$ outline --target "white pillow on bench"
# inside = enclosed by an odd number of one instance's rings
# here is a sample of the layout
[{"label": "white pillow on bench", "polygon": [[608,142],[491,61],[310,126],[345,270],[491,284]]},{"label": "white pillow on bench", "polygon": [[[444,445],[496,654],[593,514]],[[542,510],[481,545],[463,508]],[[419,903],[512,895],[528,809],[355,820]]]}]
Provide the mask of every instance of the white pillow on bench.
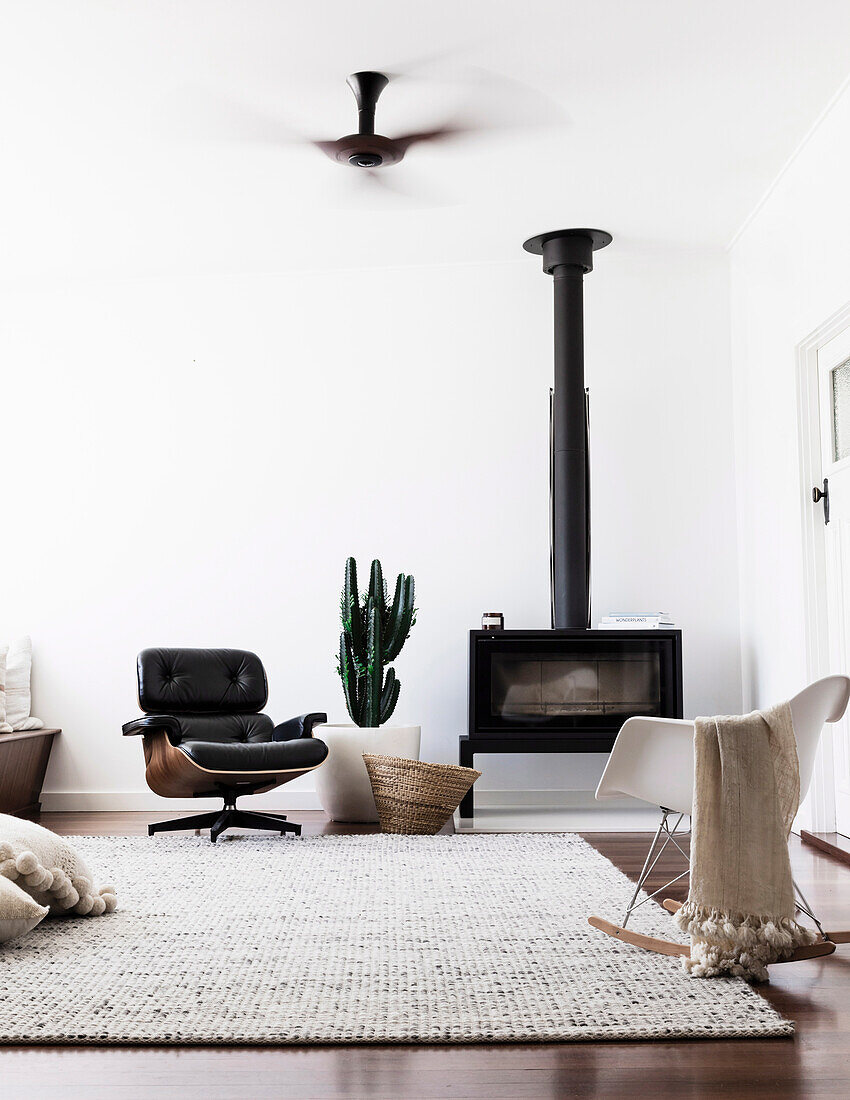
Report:
[{"label": "white pillow on bench", "polygon": [[8,650],[8,646],[0,646],[0,734],[12,732],[12,726],[7,722],[6,715],[6,694],[5,690],[6,678],[6,663]]},{"label": "white pillow on bench", "polygon": [[44,725],[42,720],[30,716],[31,704],[31,680],[32,646],[30,637],[26,636],[10,644],[6,655],[5,700],[6,722],[13,731],[40,730]]}]

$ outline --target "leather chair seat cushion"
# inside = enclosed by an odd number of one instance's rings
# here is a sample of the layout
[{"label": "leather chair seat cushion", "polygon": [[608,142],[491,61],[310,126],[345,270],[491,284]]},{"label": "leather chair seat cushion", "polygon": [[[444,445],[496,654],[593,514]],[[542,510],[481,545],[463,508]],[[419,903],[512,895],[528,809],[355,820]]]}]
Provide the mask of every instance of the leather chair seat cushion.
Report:
[{"label": "leather chair seat cushion", "polygon": [[178,747],[198,766],[209,771],[238,772],[282,772],[316,767],[324,761],[328,754],[328,749],[323,741],[310,737],[287,741],[265,742],[190,740],[181,741]]},{"label": "leather chair seat cushion", "polygon": [[186,740],[228,743],[235,742],[271,742],[274,724],[271,718],[264,714],[223,714],[219,715],[174,715],[180,726],[179,733],[169,733],[172,743],[179,744]]}]

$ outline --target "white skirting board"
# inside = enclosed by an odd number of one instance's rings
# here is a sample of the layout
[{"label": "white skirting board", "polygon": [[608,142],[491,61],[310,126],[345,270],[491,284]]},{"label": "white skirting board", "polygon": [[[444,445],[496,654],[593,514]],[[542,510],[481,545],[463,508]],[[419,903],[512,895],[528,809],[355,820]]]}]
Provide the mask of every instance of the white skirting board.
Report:
[{"label": "white skirting board", "polygon": [[[221,804],[221,798],[162,798],[147,790],[133,791],[43,792],[41,798],[42,810],[46,812],[103,811],[150,811],[167,813],[171,811],[189,811],[202,812],[207,809],[212,809]],[[285,789],[269,792],[263,795],[244,796],[238,805],[250,808],[285,811],[289,809],[320,809],[315,791],[302,790],[286,793]]]},{"label": "white skirting board", "polygon": [[626,800],[596,802],[591,792],[534,792],[550,796],[548,802],[494,805],[485,798],[477,800],[474,820],[462,819],[456,811],[454,818],[456,831],[480,833],[493,832],[650,832],[656,829],[660,815],[658,810],[641,803],[626,805]]},{"label": "white skirting board", "polygon": [[[512,790],[476,790],[475,830],[513,830],[572,831],[576,830],[639,831],[656,828],[659,811],[638,801],[629,799],[596,802],[592,792],[549,790],[516,791]],[[187,811],[199,812],[219,804],[217,799],[163,799],[148,791],[59,792],[43,792],[42,807],[45,812],[150,811],[167,815]],[[321,809],[314,790],[288,790],[284,787],[263,795],[247,796],[241,804],[248,808],[288,811]],[[455,820],[462,829],[469,823],[459,821]]]}]

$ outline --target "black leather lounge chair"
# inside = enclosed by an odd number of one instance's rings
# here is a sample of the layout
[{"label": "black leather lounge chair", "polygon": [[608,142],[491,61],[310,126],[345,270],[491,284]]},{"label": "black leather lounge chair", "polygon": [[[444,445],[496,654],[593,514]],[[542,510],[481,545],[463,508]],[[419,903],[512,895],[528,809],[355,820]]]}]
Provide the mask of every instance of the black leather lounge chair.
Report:
[{"label": "black leather lounge chair", "polygon": [[327,745],[312,736],[313,725],[328,720],[324,713],[305,714],[275,726],[271,718],[261,712],[268,699],[266,674],[259,657],[248,651],[225,649],[151,648],[139,653],[137,664],[139,705],[146,715],[122,726],[124,735],[143,735],[147,785],[158,795],[177,798],[221,796],[225,802],[221,810],[150,824],[148,832],[209,828],[213,843],[226,828],[234,827],[300,833],[301,825],[288,822],[283,815],[243,811],[235,807],[237,796],[268,791],[320,766],[328,755]]}]

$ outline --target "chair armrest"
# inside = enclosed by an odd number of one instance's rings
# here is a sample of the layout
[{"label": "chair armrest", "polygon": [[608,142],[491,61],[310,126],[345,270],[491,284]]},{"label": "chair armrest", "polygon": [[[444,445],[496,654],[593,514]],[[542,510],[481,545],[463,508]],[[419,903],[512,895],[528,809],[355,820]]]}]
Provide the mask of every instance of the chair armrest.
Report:
[{"label": "chair armrest", "polygon": [[327,722],[327,713],[316,712],[298,716],[276,726],[272,732],[272,741],[284,741],[304,737],[312,737],[312,730],[314,725]]},{"label": "chair armrest", "polygon": [[122,732],[123,736],[139,735],[164,730],[170,735],[180,735],[180,723],[176,717],[168,715],[146,715],[122,725]]}]

